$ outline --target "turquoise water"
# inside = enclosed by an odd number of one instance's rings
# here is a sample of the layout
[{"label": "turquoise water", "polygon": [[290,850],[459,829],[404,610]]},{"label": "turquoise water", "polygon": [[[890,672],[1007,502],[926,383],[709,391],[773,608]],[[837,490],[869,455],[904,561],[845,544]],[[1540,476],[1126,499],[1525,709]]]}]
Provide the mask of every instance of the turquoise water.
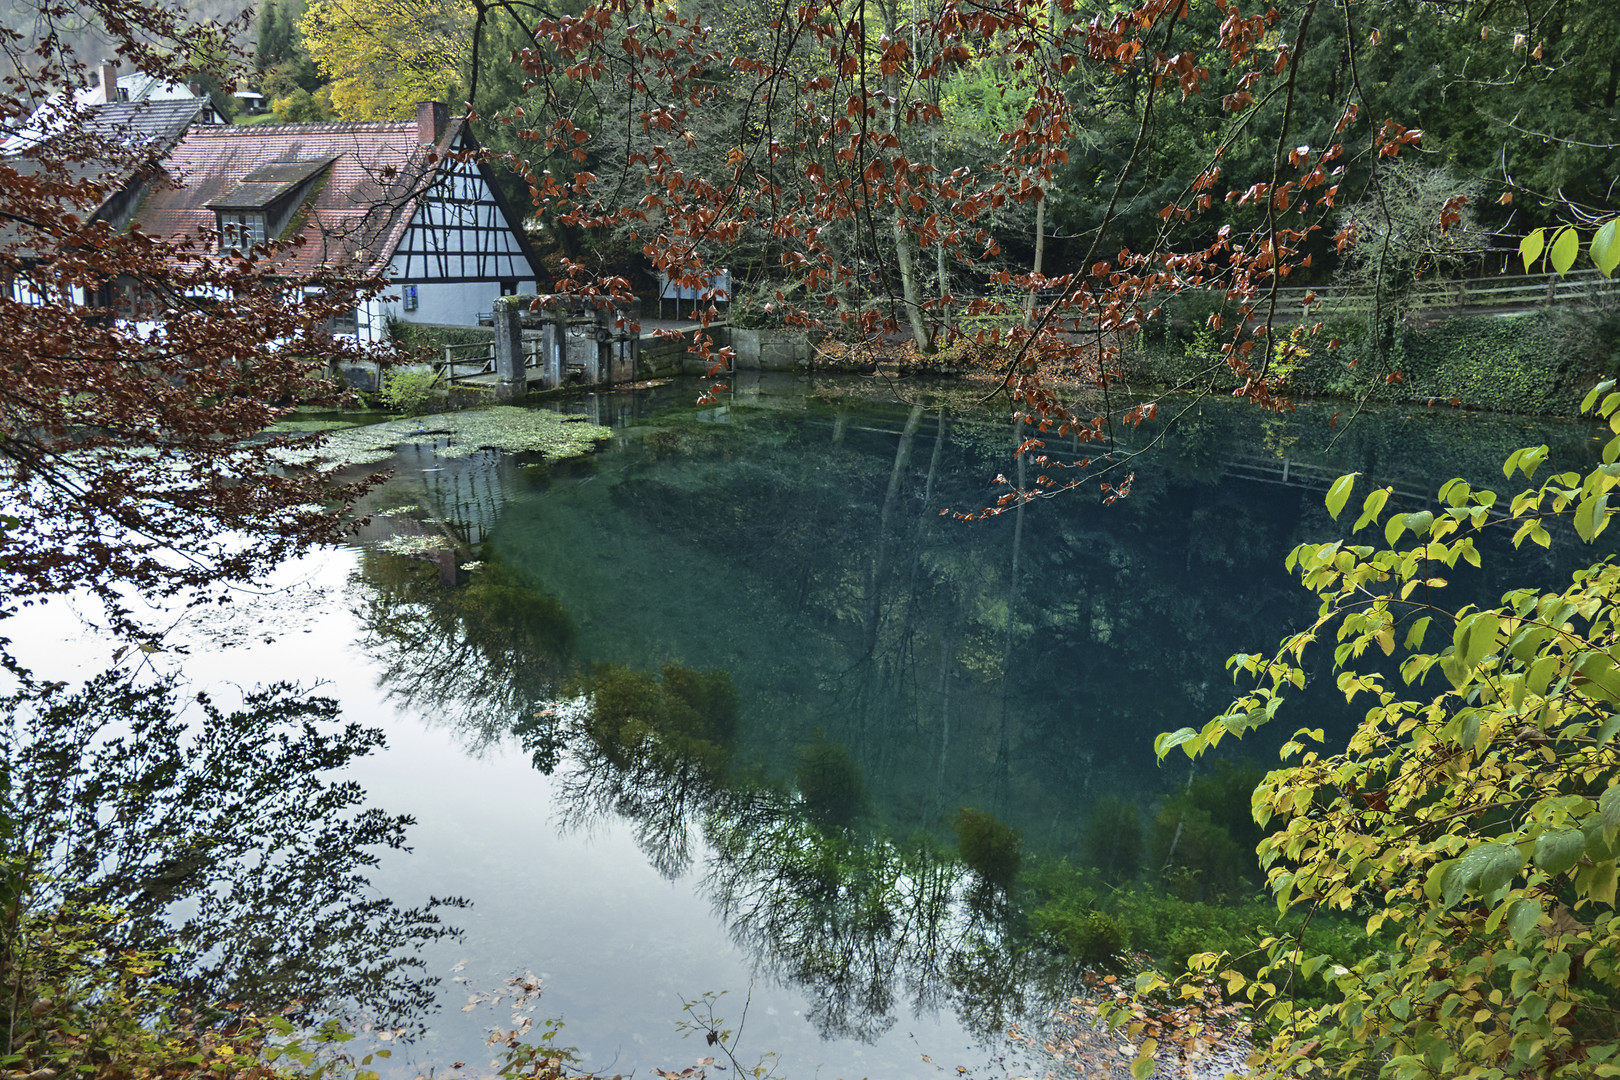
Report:
[{"label": "turquoise water", "polygon": [[[1005,911],[955,856],[951,820],[967,807],[1019,829],[1026,860],[1097,860],[1086,827],[1100,797],[1119,798],[1143,814],[1189,783],[1189,763],[1152,759],[1153,735],[1219,713],[1232,689],[1223,663],[1231,651],[1266,648],[1315,610],[1281,565],[1292,545],[1337,534],[1321,502],[1332,476],[1357,469],[1417,500],[1454,474],[1489,485],[1512,448],[1545,442],[1569,465],[1593,456],[1588,426],[1426,410],[1374,412],[1331,426],[1332,407],[1274,416],[1230,401],[1206,401],[1166,429],[1121,431],[1112,483],[1133,475],[1129,497],[1108,505],[1089,488],[967,523],[952,516],[995,503],[997,474],[1033,480],[1044,467],[1012,457],[1017,436],[1004,411],[896,397],[866,384],[764,378],[699,409],[687,384],[572,403],[615,428],[615,438],[588,458],[555,466],[491,452],[443,460],[424,447],[400,451],[393,478],[366,502],[377,515],[357,545],[287,566],[273,589],[182,625],[180,666],[199,687],[286,677],[323,681],[351,719],[386,729],[391,749],[353,771],[378,806],[415,815],[412,854],[388,854],[372,878],[379,892],[410,905],[450,893],[468,898],[461,941],[433,945],[427,961],[446,1005],[389,1068],[401,1075],[487,1061],[483,1032],[507,1019],[506,1009],[467,1001],[528,970],[545,985],[534,1015],[557,1017],[594,1070],[680,1069],[708,1052],[677,1033],[683,1002],[724,990],[716,1010],[734,1027],[748,1005],[742,1056],[779,1051],[790,1076],[920,1076],[961,1064],[981,1073],[1012,1050],[998,1032],[1069,991],[1077,969],[1029,955]],[[1592,554],[1561,538],[1550,551],[1492,551],[1485,574],[1455,578],[1458,592],[1490,595],[1519,582],[1555,582]],[[1287,732],[1305,724],[1342,732],[1352,718],[1321,677],[1236,753],[1265,764]],[[447,585],[434,564],[388,552],[398,534],[454,537],[474,566]],[[37,643],[73,638],[88,670],[105,650],[57,611],[36,617]],[[613,723],[570,701],[588,687],[635,703]],[[724,672],[671,698],[681,670]],[[59,650],[35,666],[67,674]]]}]

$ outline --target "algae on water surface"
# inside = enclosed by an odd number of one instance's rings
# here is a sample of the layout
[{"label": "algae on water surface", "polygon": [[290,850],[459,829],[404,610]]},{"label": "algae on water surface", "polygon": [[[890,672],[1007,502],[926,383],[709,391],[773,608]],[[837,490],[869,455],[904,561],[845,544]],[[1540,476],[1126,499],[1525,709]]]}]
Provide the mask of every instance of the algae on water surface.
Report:
[{"label": "algae on water surface", "polygon": [[278,454],[287,465],[322,463],[338,466],[368,464],[384,460],[401,444],[437,445],[440,457],[462,457],[485,449],[539,453],[551,461],[582,455],[611,434],[610,429],[552,412],[511,406],[497,406],[485,409],[441,414],[426,418],[411,418],[333,431],[319,446],[286,449]]}]

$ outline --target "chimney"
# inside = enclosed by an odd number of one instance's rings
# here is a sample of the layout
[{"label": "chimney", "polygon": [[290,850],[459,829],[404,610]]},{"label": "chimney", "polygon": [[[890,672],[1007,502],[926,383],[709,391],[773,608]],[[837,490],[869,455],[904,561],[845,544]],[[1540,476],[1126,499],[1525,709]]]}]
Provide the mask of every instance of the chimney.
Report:
[{"label": "chimney", "polygon": [[106,104],[118,103],[119,99],[117,84],[117,61],[112,59],[104,59],[99,68],[101,97],[101,103]]},{"label": "chimney", "polygon": [[448,124],[448,107],[443,103],[427,101],[419,103],[416,107],[416,117],[418,138],[419,144],[436,145],[443,136]]}]

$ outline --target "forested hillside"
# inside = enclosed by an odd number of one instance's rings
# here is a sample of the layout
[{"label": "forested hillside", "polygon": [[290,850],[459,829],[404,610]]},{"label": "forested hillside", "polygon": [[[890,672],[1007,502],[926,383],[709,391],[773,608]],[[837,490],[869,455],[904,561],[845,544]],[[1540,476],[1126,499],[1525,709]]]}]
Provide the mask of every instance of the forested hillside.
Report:
[{"label": "forested hillside", "polygon": [[[0,26],[20,35],[19,49],[23,54],[52,35],[85,63],[94,66],[103,59],[119,56],[116,38],[108,35],[95,7],[75,4],[45,5],[19,0],[0,0]],[[176,0],[166,6],[182,14],[188,22],[237,28],[236,40],[250,45],[253,37],[253,6],[241,0]],[[5,49],[0,58],[0,78],[17,72],[19,52]],[[120,68],[125,75],[134,69],[127,60]]]}]

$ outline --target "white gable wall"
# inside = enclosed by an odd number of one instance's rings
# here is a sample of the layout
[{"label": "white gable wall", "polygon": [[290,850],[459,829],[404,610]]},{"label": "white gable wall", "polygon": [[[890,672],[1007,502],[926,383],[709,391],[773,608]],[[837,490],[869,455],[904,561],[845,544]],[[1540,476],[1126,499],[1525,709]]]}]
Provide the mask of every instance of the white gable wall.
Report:
[{"label": "white gable wall", "polygon": [[[477,326],[479,314],[492,312],[494,300],[505,291],[535,293],[537,284],[518,238],[476,164],[446,162],[437,181],[424,198],[389,264],[392,287],[361,310],[360,327],[361,340],[380,341],[386,337],[386,321],[391,317],[414,323]],[[406,310],[406,286],[415,286],[415,310]]]}]

